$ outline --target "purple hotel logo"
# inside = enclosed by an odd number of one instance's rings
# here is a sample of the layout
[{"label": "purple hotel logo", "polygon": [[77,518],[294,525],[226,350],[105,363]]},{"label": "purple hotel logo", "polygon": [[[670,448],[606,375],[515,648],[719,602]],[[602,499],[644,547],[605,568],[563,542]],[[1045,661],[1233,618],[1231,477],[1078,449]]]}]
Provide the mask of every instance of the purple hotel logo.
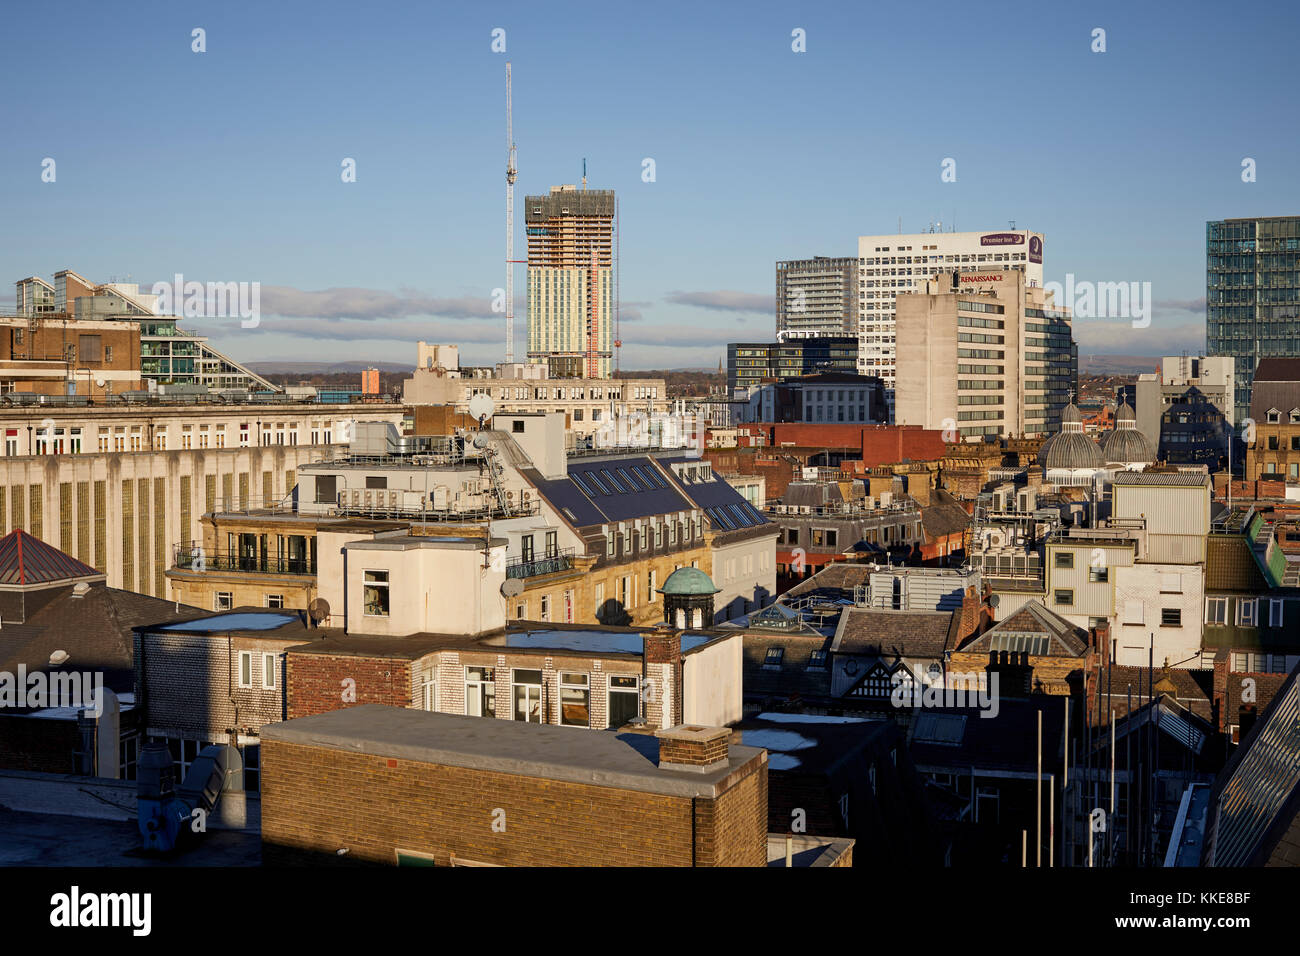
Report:
[{"label": "purple hotel logo", "polygon": [[1041,264],[1043,260],[1043,242],[1040,236],[1031,236],[1029,241],[1028,260],[1033,263]]},{"label": "purple hotel logo", "polygon": [[1017,245],[1024,243],[1024,235],[1017,233],[1000,233],[998,234],[990,234],[981,236],[980,242],[981,246]]}]

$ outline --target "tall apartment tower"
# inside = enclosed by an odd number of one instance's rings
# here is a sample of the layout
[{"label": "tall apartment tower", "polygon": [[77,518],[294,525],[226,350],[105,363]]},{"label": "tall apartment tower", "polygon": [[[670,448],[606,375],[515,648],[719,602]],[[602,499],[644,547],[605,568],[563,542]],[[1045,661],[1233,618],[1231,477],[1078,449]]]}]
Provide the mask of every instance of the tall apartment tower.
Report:
[{"label": "tall apartment tower", "polygon": [[962,440],[994,436],[1030,436],[1055,434],[1060,428],[1061,414],[1077,385],[1077,349],[1073,340],[1070,310],[1056,307],[1052,291],[1028,285],[1025,273],[1016,269],[975,272],[948,271],[897,298],[897,382],[894,417],[899,424],[954,431]]},{"label": "tall apartment tower", "polygon": [[858,373],[879,376],[885,384],[887,398],[893,408],[896,378],[895,301],[899,294],[924,289],[926,281],[939,272],[983,273],[1018,270],[1025,275],[1027,287],[1043,287],[1043,236],[1039,233],[1021,230],[1002,232],[937,232],[859,237],[858,272],[859,346]]},{"label": "tall apartment tower", "polygon": [[856,336],[858,328],[858,297],[856,291],[858,264],[854,258],[834,258],[818,256],[811,259],[780,261],[776,263],[776,332],[778,341],[826,337]]},{"label": "tall apartment tower", "polygon": [[1234,357],[1236,394],[1233,420],[1239,422],[1248,417],[1254,373],[1260,360],[1269,357],[1300,357],[1300,216],[1231,219],[1207,222],[1207,346],[1209,355]]},{"label": "tall apartment tower", "polygon": [[528,363],[547,365],[551,377],[609,378],[613,356],[615,195],[613,190],[589,190],[572,185],[552,186],[549,195],[525,197],[525,220],[528,249],[527,272]]}]

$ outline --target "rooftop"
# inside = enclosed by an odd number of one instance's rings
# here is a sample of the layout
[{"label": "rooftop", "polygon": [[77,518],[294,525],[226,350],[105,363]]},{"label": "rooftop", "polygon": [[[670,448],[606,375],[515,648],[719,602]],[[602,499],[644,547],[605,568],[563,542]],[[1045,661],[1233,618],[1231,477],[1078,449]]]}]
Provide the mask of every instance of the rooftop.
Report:
[{"label": "rooftop", "polygon": [[264,726],[260,734],[263,742],[281,741],[300,745],[529,777],[631,790],[683,798],[716,797],[723,780],[754,758],[766,759],[761,749],[731,745],[727,766],[711,772],[685,772],[658,768],[659,741],[650,735],[601,732],[574,732],[573,728],[512,721],[494,721],[371,704]]}]

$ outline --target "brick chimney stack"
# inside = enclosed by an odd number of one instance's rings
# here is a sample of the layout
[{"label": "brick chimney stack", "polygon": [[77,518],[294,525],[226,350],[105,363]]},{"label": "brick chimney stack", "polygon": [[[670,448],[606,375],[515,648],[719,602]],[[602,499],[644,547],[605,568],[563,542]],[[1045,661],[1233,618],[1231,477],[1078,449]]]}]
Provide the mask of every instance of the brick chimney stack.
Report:
[{"label": "brick chimney stack", "polygon": [[731,731],[724,727],[708,727],[697,725],[679,725],[656,733],[659,743],[659,768],[666,770],[708,773],[725,767],[728,763]]}]

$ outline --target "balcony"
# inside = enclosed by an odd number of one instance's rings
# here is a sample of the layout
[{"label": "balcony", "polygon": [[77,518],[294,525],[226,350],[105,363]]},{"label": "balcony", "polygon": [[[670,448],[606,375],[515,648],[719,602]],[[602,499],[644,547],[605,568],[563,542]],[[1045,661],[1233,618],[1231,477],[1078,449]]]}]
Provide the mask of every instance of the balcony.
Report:
[{"label": "balcony", "polygon": [[200,572],[208,571],[306,575],[314,575],[318,572],[316,562],[305,556],[301,557],[273,555],[263,555],[177,546],[174,550],[173,568],[177,570]]},{"label": "balcony", "polygon": [[524,578],[570,570],[573,566],[574,549],[568,548],[553,551],[541,557],[511,559],[507,562],[506,571],[507,578]]}]

